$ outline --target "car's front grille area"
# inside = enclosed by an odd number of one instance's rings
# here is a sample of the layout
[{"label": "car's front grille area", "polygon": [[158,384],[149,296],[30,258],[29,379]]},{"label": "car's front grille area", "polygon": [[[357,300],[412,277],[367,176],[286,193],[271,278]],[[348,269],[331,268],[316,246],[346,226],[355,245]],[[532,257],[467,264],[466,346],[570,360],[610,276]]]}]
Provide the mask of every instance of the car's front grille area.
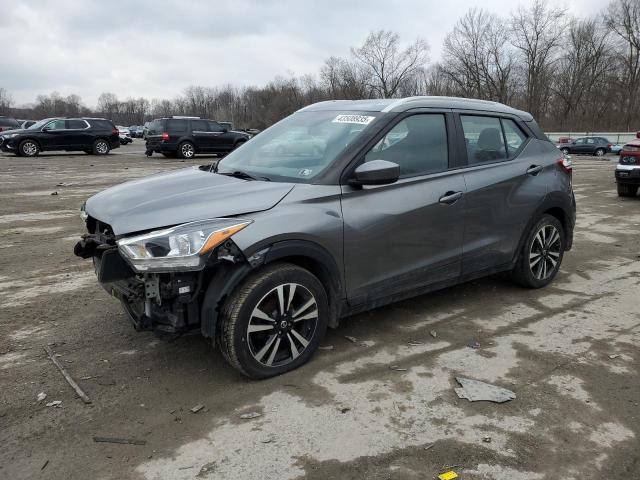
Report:
[{"label": "car's front grille area", "polygon": [[104,243],[113,243],[108,241],[110,240],[112,241],[116,238],[111,227],[109,224],[102,222],[90,216],[89,216],[86,223],[87,227],[89,233],[97,235]]}]

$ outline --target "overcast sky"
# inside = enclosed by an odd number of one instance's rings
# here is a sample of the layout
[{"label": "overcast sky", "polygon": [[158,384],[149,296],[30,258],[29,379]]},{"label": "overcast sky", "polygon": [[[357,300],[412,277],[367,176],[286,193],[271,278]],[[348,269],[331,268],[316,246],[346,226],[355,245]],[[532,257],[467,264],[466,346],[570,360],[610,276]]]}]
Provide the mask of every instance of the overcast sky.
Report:
[{"label": "overcast sky", "polygon": [[[230,83],[237,85],[262,85],[278,75],[317,73],[324,60],[331,55],[346,56],[351,46],[360,45],[370,31],[383,28],[395,31],[407,43],[420,36],[431,46],[431,62],[439,59],[443,38],[470,7],[479,6],[504,16],[518,5],[528,5],[530,1],[483,0],[382,0],[208,0],[140,0],[121,2],[110,0],[0,0],[0,85],[9,91],[18,105],[32,102],[38,94],[48,94],[55,90],[65,96],[72,93],[80,95],[87,106],[94,106],[100,92],[114,92],[121,98],[144,96],[150,98],[173,98],[189,85],[213,86]],[[559,0],[572,14],[579,17],[594,14],[606,7],[608,0]]]}]

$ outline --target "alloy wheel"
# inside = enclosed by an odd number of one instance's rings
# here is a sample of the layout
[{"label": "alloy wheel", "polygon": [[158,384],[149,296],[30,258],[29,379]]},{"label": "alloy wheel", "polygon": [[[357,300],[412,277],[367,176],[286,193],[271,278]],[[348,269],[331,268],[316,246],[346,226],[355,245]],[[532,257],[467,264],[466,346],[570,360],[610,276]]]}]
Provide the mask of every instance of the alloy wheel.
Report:
[{"label": "alloy wheel", "polygon": [[554,225],[544,225],[539,229],[534,238],[531,247],[529,257],[529,266],[534,277],[538,280],[544,280],[550,277],[554,272],[558,265],[561,253],[562,243],[560,234]]},{"label": "alloy wheel", "polygon": [[301,355],[308,346],[315,334],[318,321],[318,306],[314,295],[304,286],[294,283],[285,283],[274,288],[261,299],[253,310],[247,329],[247,341],[251,354],[255,360],[263,365],[270,367],[282,366],[291,363]]},{"label": "alloy wheel", "polygon": [[38,149],[37,145],[30,141],[28,141],[24,143],[22,147],[22,151],[25,156],[32,156],[36,154]]},{"label": "alloy wheel", "polygon": [[595,153],[596,153],[596,156],[603,156],[605,152],[601,149],[597,149]]},{"label": "alloy wheel", "polygon": [[191,158],[195,154],[193,145],[187,143],[183,145],[182,144],[181,150],[182,156],[185,158]]},{"label": "alloy wheel", "polygon": [[98,154],[106,154],[108,151],[108,144],[104,141],[100,141],[96,143],[96,150]]}]

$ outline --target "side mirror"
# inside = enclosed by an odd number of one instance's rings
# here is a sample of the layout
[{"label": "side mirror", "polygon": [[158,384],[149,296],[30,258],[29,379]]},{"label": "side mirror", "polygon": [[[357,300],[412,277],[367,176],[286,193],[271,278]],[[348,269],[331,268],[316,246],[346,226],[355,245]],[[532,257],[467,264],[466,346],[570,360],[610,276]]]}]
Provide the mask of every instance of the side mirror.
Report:
[{"label": "side mirror", "polygon": [[46,132],[50,130],[50,128],[48,127],[43,127],[41,131],[44,132]]},{"label": "side mirror", "polygon": [[351,182],[357,185],[381,185],[390,184],[396,182],[400,175],[400,168],[398,164],[384,160],[372,160],[374,161],[366,162],[357,167],[354,173],[354,176]]}]

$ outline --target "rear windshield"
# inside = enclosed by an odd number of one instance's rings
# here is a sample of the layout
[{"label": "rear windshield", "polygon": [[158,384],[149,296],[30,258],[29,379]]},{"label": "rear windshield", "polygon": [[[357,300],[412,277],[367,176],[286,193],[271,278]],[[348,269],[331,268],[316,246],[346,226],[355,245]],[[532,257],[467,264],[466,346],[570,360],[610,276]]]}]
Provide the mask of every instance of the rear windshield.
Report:
[{"label": "rear windshield", "polygon": [[18,121],[12,118],[4,117],[0,119],[0,127],[20,127],[20,125]]}]

